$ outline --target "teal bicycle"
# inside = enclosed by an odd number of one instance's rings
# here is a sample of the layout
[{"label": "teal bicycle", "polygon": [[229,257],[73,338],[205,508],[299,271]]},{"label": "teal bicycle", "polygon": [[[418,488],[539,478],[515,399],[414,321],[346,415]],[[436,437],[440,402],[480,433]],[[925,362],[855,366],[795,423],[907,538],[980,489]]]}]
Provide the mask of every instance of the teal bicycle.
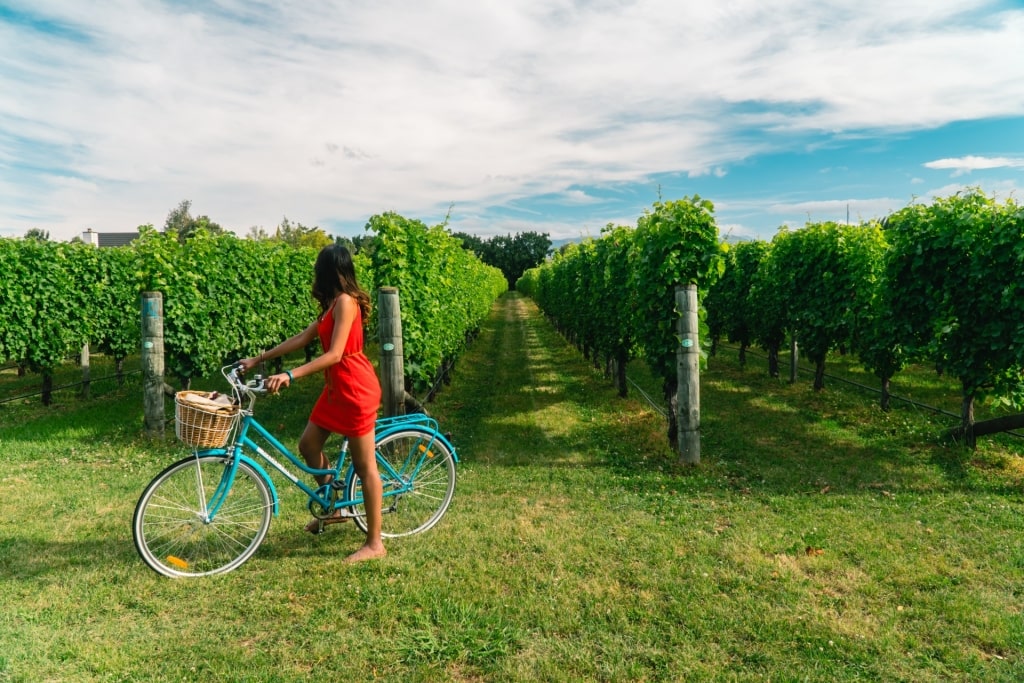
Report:
[{"label": "teal bicycle", "polygon": [[[238,365],[221,369],[233,392],[227,399],[197,392],[179,392],[176,402],[176,430],[178,437],[193,447],[192,455],[168,466],[147,485],[136,506],[133,518],[133,541],[146,565],[166,577],[201,577],[232,571],[249,559],[263,542],[273,517],[279,513],[279,498],[274,483],[260,462],[266,463],[308,496],[308,510],[321,521],[340,513],[366,532],[366,521],[360,481],[347,457],[348,440],[343,441],[334,466],[328,469],[309,468],[252,416],[256,397],[266,392],[261,378],[245,381]],[[448,510],[455,491],[457,454],[449,439],[438,431],[437,421],[421,413],[377,420],[375,436],[376,461],[383,485],[382,534],[386,539],[421,533],[435,526]],[[307,476],[330,476],[330,483],[310,486],[252,438],[257,437]]]}]

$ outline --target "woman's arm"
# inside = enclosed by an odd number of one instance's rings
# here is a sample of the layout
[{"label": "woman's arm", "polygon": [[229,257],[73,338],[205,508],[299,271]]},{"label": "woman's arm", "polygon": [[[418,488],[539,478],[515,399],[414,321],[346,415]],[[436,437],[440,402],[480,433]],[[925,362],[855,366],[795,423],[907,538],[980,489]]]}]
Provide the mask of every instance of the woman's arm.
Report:
[{"label": "woman's arm", "polygon": [[[334,325],[330,346],[326,351],[311,361],[283,373],[273,375],[266,380],[267,388],[273,393],[283,386],[289,386],[294,379],[308,375],[318,373],[340,361],[343,356],[348,337],[358,312],[358,304],[350,295],[342,294],[337,297],[333,306]],[[288,344],[291,340],[280,345]],[[316,324],[313,328],[315,333]]]},{"label": "woman's arm", "polygon": [[317,322],[314,322],[301,332],[295,335],[255,357],[247,358],[240,361],[244,371],[247,372],[260,363],[292,352],[303,348],[315,340],[317,335]]}]

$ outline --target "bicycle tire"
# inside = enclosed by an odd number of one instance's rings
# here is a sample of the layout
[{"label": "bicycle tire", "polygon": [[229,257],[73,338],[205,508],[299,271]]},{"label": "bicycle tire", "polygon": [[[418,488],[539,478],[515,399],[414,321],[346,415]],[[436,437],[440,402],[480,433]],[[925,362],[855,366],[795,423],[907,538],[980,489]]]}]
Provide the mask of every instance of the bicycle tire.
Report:
[{"label": "bicycle tire", "polygon": [[174,578],[207,576],[231,571],[249,559],[262,542],[269,528],[273,510],[273,500],[269,487],[259,472],[244,462],[239,462],[231,489],[213,520],[205,522],[203,511],[228,471],[233,458],[222,455],[188,457],[170,465],[154,478],[141,495],[133,515],[133,538],[136,549],[147,565],[160,574]]},{"label": "bicycle tire", "polygon": [[[375,450],[384,491],[382,523],[382,537],[389,538],[407,536],[425,531],[435,526],[447,511],[453,498],[456,481],[455,460],[449,448],[430,430],[411,427],[387,435],[375,443]],[[362,500],[361,481],[350,466],[345,487],[347,500]],[[353,505],[356,515],[353,520],[362,531],[367,531],[364,503]],[[380,464],[385,459],[399,475],[398,480]],[[404,493],[388,495],[389,491],[401,490],[411,480],[412,488]]]}]

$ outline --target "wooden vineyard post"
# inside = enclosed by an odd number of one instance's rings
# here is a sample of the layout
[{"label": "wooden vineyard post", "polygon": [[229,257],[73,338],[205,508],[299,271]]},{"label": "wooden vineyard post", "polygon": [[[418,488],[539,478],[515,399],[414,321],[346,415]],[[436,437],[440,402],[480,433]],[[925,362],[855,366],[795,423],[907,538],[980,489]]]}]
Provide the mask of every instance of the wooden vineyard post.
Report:
[{"label": "wooden vineyard post", "polygon": [[790,371],[790,375],[789,384],[795,384],[798,380],[799,358],[799,347],[796,333],[794,332],[791,338]]},{"label": "wooden vineyard post", "polygon": [[682,462],[688,464],[698,464],[700,460],[700,422],[699,367],[700,349],[698,341],[698,313],[697,288],[695,284],[676,286],[676,310],[680,311],[679,326],[679,336],[680,342],[677,348],[677,362],[678,398],[677,402],[678,448]]},{"label": "wooden vineyard post", "polygon": [[378,297],[378,319],[381,354],[380,368],[382,392],[382,403],[385,418],[405,414],[405,397],[404,357],[399,297],[397,287],[380,287]]},{"label": "wooden vineyard post", "polygon": [[163,436],[165,423],[164,402],[164,354],[162,292],[143,292],[141,302],[141,317],[142,339],[141,355],[143,379],[144,403],[144,421],[146,432],[151,436]]},{"label": "wooden vineyard post", "polygon": [[80,354],[80,366],[82,373],[82,380],[81,397],[84,399],[90,399],[90,392],[91,376],[90,367],[90,351],[89,344],[87,341],[82,347]]}]

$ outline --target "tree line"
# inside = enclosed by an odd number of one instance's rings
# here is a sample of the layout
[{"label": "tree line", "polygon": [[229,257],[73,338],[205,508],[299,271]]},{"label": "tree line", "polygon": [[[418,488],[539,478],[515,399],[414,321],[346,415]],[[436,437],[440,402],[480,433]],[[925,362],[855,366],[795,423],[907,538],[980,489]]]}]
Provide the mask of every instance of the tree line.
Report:
[{"label": "tree line", "polygon": [[[552,247],[548,233],[526,232],[484,238],[464,232],[452,232],[451,236],[460,241],[462,247],[474,253],[481,261],[502,271],[511,290],[524,271],[543,262]],[[332,236],[318,226],[307,226],[286,217],[271,231],[262,226],[252,226],[246,234],[247,239],[262,241],[278,241],[293,247],[319,249],[331,243],[342,244],[353,254],[363,253],[370,257],[375,245],[374,236],[370,234],[351,236]],[[192,216],[192,200],[182,200],[166,217],[163,227],[164,234],[173,234],[182,245],[200,231],[214,235],[230,232],[205,215]],[[49,232],[39,227],[26,231],[25,238],[46,241],[50,239]],[[143,227],[153,229],[152,224]],[[73,242],[82,241],[76,237]]]}]

